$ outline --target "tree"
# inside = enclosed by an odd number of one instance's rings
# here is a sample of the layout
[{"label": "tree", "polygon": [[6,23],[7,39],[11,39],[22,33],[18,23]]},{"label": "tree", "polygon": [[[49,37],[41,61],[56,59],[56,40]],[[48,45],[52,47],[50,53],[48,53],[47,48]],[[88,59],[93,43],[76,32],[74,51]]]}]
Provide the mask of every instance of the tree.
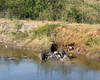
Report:
[{"label": "tree", "polygon": [[66,10],[66,6],[67,2],[66,0],[41,0],[43,4],[41,5],[43,9],[42,8],[42,12],[38,15],[42,16],[43,19],[53,20],[54,21],[59,19],[63,16],[61,16],[62,11]]},{"label": "tree", "polygon": [[68,13],[68,21],[72,22],[73,21],[77,22],[81,22],[81,16],[79,11],[81,10],[75,8],[75,6],[71,6]]}]

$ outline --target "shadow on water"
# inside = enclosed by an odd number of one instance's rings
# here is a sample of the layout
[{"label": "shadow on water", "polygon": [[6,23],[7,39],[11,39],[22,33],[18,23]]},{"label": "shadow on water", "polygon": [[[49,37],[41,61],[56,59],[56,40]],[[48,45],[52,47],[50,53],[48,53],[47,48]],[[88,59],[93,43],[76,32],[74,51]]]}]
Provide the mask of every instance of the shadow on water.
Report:
[{"label": "shadow on water", "polygon": [[77,58],[72,58],[71,60],[73,61],[69,62],[65,62],[53,61],[44,60],[40,61],[38,58],[38,52],[28,51],[26,50],[16,49],[9,47],[5,48],[7,47],[1,45],[0,48],[0,80],[76,80],[74,79],[79,80],[87,80],[91,79],[92,80],[96,80],[100,79],[100,63],[96,61],[88,59],[86,57],[79,55],[77,55]]}]

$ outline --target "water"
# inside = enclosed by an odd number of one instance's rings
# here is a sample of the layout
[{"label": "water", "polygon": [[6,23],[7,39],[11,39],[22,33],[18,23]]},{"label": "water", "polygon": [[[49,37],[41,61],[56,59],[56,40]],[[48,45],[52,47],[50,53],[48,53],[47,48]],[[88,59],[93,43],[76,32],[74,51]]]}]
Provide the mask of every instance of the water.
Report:
[{"label": "water", "polygon": [[[80,58],[73,58],[71,62],[67,62],[51,61],[46,61],[48,60],[41,61],[38,59],[37,54],[36,52],[28,51],[24,50],[20,50],[11,48],[10,47],[6,48],[4,46],[0,46],[0,80],[100,80],[100,63],[96,61],[90,60],[81,56],[77,56]],[[33,55],[34,54],[36,55]]]}]

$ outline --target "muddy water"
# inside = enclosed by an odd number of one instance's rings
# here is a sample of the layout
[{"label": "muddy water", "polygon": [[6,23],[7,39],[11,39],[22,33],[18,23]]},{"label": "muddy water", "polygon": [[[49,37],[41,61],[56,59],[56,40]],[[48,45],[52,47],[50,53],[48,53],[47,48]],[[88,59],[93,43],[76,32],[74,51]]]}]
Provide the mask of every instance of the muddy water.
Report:
[{"label": "muddy water", "polygon": [[[96,61],[90,60],[85,57],[77,55],[78,58],[73,58],[71,62],[64,62],[54,61],[50,61],[44,60],[46,61],[40,61],[37,56],[36,54],[38,53],[30,51],[15,49],[8,47],[7,48],[4,46],[0,46],[0,80],[100,80],[100,63]],[[33,55],[34,54],[36,55]]]}]

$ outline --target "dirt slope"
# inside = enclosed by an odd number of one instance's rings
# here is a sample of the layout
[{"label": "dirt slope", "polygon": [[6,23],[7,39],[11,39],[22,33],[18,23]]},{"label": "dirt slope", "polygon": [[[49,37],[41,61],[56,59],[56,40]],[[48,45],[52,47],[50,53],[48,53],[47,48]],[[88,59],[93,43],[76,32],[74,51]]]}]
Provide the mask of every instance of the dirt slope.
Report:
[{"label": "dirt slope", "polygon": [[[54,30],[57,30],[58,31],[57,38],[59,38],[55,41],[58,43],[59,50],[60,48],[64,48],[68,54],[72,53],[76,53],[85,55],[90,58],[94,59],[98,59],[99,61],[100,57],[100,48],[99,50],[100,46],[100,28],[98,27],[93,27],[93,24],[92,26],[90,25],[92,27],[80,25],[77,25],[77,27],[72,27],[71,25],[71,27],[68,25],[64,26],[66,27],[59,27]],[[73,49],[69,49],[69,46],[73,47]]]},{"label": "dirt slope", "polygon": [[[41,39],[39,38],[31,39],[32,35],[31,30],[34,30],[40,27],[45,25],[46,24],[58,24],[58,23],[63,25],[63,27],[59,26],[53,30],[57,31],[56,32],[56,35],[52,37],[54,37],[54,41],[58,46],[58,50],[62,48],[65,49],[66,53],[71,54],[69,53],[76,54],[81,54],[85,55],[90,58],[93,59],[100,60],[100,24],[92,24],[94,25],[86,24],[71,23],[63,22],[52,22],[45,21],[43,22],[39,21],[23,20],[12,20],[4,19],[0,19],[0,44],[8,45],[13,47],[26,49],[31,50],[39,51],[46,50],[50,50],[53,43],[47,36],[45,36],[42,38]],[[68,48],[71,47],[72,47],[72,49]]]}]

